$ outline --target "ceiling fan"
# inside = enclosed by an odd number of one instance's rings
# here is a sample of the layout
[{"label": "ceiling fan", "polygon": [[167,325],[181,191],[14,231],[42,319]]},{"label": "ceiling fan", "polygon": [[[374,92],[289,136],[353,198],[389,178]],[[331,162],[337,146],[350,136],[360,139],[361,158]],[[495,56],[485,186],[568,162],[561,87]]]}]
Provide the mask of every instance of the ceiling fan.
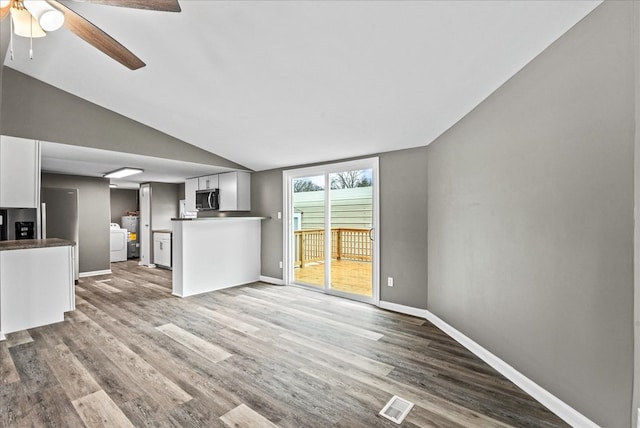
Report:
[{"label": "ceiling fan", "polygon": [[[130,51],[102,30],[57,0],[0,0],[0,21],[4,20],[7,16],[11,16],[11,22],[14,33],[19,36],[32,38],[45,36],[47,31],[55,31],[64,25],[68,29],[87,42],[104,53],[132,70],[144,67],[146,64]],[[77,0],[106,5],[149,10],[173,12],[180,12],[181,10],[178,0]]]}]

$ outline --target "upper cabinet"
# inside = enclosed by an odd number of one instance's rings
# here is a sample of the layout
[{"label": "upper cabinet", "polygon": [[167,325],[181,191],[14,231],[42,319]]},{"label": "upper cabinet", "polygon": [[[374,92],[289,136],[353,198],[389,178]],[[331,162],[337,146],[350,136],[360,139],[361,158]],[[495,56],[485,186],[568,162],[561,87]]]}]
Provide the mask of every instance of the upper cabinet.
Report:
[{"label": "upper cabinet", "polygon": [[196,191],[200,190],[219,189],[219,211],[250,211],[250,189],[251,175],[249,172],[236,171],[231,172],[188,179],[185,182],[185,207],[186,211],[196,211]]},{"label": "upper cabinet", "polygon": [[203,176],[198,178],[198,190],[207,190],[219,188],[219,181],[217,173],[216,175]]},{"label": "upper cabinet", "polygon": [[218,175],[219,185],[219,211],[250,211],[250,173],[244,172],[235,171]]},{"label": "upper cabinet", "polygon": [[38,141],[6,136],[0,136],[0,208],[37,208],[39,204],[40,172],[40,145]]}]

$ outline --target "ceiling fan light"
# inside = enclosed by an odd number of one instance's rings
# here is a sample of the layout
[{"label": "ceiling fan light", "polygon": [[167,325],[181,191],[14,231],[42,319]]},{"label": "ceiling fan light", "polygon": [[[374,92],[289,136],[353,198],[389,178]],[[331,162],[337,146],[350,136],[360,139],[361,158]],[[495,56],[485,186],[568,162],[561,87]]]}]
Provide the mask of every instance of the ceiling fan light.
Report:
[{"label": "ceiling fan light", "polygon": [[11,15],[14,27],[14,33],[18,36],[30,38],[29,37],[37,38],[46,36],[46,34],[35,19],[33,17],[27,10],[23,9],[11,8]]},{"label": "ceiling fan light", "polygon": [[29,12],[38,22],[43,30],[48,31],[54,31],[62,27],[64,23],[64,14],[60,11],[54,8],[45,1],[43,0],[24,0],[23,3],[25,7]]},{"label": "ceiling fan light", "polygon": [[64,15],[59,11],[48,11],[43,13],[39,19],[39,23],[43,29],[43,30],[48,31],[53,31],[57,30],[63,26],[64,22]]}]

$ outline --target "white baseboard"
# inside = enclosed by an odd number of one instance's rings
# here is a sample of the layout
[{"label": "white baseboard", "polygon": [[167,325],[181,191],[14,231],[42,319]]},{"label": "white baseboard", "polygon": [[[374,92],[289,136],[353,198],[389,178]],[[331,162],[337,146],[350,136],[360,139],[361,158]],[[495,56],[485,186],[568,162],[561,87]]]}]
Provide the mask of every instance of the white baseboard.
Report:
[{"label": "white baseboard", "polygon": [[138,264],[140,266],[142,266],[150,268],[155,268],[156,266],[156,265],[152,263],[150,264],[144,264],[143,262],[139,261]]},{"label": "white baseboard", "polygon": [[6,340],[6,336],[1,332],[0,333],[0,342]]},{"label": "white baseboard", "polygon": [[426,319],[429,315],[429,311],[425,309],[416,308],[398,304],[390,302],[383,301],[381,300],[378,306],[383,309],[391,310],[392,311],[414,316],[417,317]]},{"label": "white baseboard", "polygon": [[105,270],[93,271],[85,272],[81,272],[79,273],[79,277],[88,277],[95,276],[112,274],[112,271],[109,269]]},{"label": "white baseboard", "polygon": [[519,387],[570,425],[574,427],[589,428],[599,428],[599,426],[527,377],[512,367],[507,363],[426,309],[415,308],[384,301],[380,301],[379,307],[385,309],[426,319],[508,379]]},{"label": "white baseboard", "polygon": [[281,279],[271,277],[260,275],[259,279],[262,283],[263,282],[276,285],[284,285],[284,281]]}]

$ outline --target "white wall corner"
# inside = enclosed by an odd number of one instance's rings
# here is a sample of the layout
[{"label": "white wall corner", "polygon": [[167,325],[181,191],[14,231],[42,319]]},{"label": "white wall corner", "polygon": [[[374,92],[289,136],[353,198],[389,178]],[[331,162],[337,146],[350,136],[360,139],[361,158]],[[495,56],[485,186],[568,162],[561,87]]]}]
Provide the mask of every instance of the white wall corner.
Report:
[{"label": "white wall corner", "polygon": [[379,307],[389,310],[426,319],[493,368],[542,404],[548,409],[573,427],[590,428],[600,428],[598,425],[531,380],[504,361],[426,309],[422,309],[410,307],[389,302],[381,301]]}]

